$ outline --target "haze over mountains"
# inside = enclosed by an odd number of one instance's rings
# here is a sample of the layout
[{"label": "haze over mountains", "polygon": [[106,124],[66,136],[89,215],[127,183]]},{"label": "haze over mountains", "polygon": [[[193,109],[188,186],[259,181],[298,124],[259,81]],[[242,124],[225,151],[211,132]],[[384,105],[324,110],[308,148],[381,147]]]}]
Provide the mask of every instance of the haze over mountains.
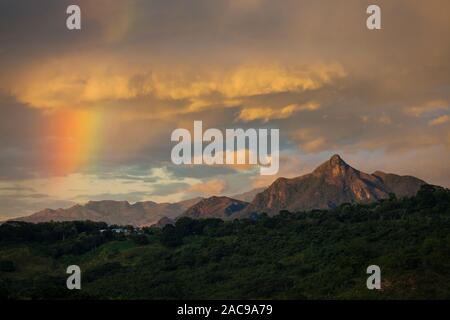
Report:
[{"label": "haze over mountains", "polygon": [[45,209],[30,216],[16,219],[31,222],[83,220],[102,221],[111,224],[142,226],[147,226],[156,224],[160,226],[173,222],[177,217],[184,216],[195,218],[220,218],[225,220],[248,217],[255,213],[265,212],[270,215],[276,215],[280,210],[299,211],[314,209],[326,209],[335,207],[343,203],[367,203],[388,198],[390,193],[394,193],[397,197],[411,196],[415,195],[424,181],[412,176],[402,176],[377,171],[372,174],[362,172],[350,166],[338,155],[334,155],[318,167],[312,173],[290,179],[280,177],[267,188],[257,189],[233,197],[215,196],[204,199],[197,198],[175,203],[156,203],[151,201],[139,202],[131,204],[126,201],[92,201],[83,206],[77,205],[67,209]]}]

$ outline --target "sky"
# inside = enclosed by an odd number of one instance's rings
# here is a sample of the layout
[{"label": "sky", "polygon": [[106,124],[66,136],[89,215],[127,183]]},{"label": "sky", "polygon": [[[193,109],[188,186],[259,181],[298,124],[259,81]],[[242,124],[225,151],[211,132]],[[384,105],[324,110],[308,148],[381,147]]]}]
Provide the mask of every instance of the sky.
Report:
[{"label": "sky", "polygon": [[[34,1],[0,0],[0,220],[27,215],[45,208],[63,208],[93,200],[112,200],[171,202],[199,196],[231,195],[268,185],[278,177],[294,177],[308,172],[337,152],[351,166],[370,173],[379,170],[418,177],[430,183],[450,187],[450,2],[446,0],[345,1],[195,0],[115,1],[111,0],[81,1],[48,0]],[[280,170],[276,176],[260,176],[257,166],[177,166],[170,161],[171,133],[176,128],[192,129],[194,120],[202,120],[204,128],[280,128]],[[382,30],[369,31],[366,27],[366,9],[369,4],[379,4],[382,14]],[[66,9],[72,3],[81,7],[82,30],[70,32],[66,27]]]}]

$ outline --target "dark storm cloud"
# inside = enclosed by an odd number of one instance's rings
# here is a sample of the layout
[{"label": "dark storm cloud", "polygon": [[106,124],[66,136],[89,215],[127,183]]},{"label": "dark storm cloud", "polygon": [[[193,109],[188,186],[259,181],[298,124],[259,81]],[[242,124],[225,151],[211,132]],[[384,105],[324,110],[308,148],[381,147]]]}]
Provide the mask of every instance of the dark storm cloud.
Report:
[{"label": "dark storm cloud", "polygon": [[32,177],[34,171],[39,165],[37,159],[41,158],[40,151],[35,148],[39,143],[38,142],[41,138],[40,134],[42,127],[42,116],[39,111],[27,108],[8,96],[0,95],[0,111],[2,115],[0,119],[0,179],[18,179]]}]

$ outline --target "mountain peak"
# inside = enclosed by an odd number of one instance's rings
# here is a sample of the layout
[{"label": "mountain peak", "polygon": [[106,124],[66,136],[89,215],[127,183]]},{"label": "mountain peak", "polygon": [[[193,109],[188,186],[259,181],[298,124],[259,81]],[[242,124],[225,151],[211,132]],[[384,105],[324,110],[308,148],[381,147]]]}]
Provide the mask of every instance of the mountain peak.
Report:
[{"label": "mountain peak", "polygon": [[246,208],[241,216],[249,216],[253,213],[265,212],[272,216],[282,210],[287,210],[294,212],[315,209],[326,209],[333,208],[343,203],[367,203],[387,198],[391,192],[400,197],[414,195],[425,182],[413,177],[382,173],[378,171],[376,175],[371,175],[356,169],[347,164],[339,155],[335,154],[315,169],[312,173],[290,179],[280,178],[264,191],[256,195],[253,201]]},{"label": "mountain peak", "polygon": [[329,163],[333,166],[338,166],[347,165],[347,164],[338,154],[334,154],[329,160]]},{"label": "mountain peak", "polygon": [[337,154],[335,154],[328,160],[323,163],[313,171],[314,174],[319,175],[327,175],[338,176],[343,174],[348,170],[346,169],[352,168]]}]

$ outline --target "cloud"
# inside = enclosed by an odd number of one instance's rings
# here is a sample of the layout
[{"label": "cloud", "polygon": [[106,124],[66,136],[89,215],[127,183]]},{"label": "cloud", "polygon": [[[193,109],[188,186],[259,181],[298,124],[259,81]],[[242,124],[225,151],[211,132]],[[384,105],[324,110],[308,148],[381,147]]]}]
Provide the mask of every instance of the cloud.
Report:
[{"label": "cloud", "polygon": [[267,123],[269,120],[278,119],[284,119],[290,117],[294,113],[300,111],[312,111],[316,110],[320,108],[320,104],[313,102],[303,104],[290,104],[279,109],[270,107],[257,107],[243,108],[239,113],[237,119],[246,122],[255,120],[260,119]]},{"label": "cloud", "polygon": [[405,108],[405,112],[408,114],[418,117],[423,115],[423,114],[441,110],[447,110],[449,109],[449,105],[448,101],[442,100],[431,100],[419,105]]},{"label": "cloud", "polygon": [[111,0],[99,0],[94,3],[91,1],[81,0],[80,7],[81,5],[83,16],[83,23],[85,27],[90,27],[94,25],[100,28],[101,32],[101,40],[107,44],[115,43],[125,38],[136,19],[137,13],[136,1],[125,1],[119,2]]},{"label": "cloud", "polygon": [[228,186],[225,180],[217,179],[214,179],[204,182],[192,185],[189,189],[185,190],[188,192],[199,193],[201,194],[210,196],[223,194],[226,190]]},{"label": "cloud", "polygon": [[293,133],[293,137],[298,143],[300,149],[309,152],[316,152],[320,151],[329,147],[326,138],[322,136],[318,136],[322,133],[317,132],[317,130],[309,129],[300,129]]},{"label": "cloud", "polygon": [[316,138],[311,139],[313,140],[309,140],[300,145],[302,149],[303,149],[308,152],[315,152],[320,150],[323,149],[326,144],[326,140],[324,138],[320,137]]},{"label": "cloud", "polygon": [[33,188],[27,186],[23,186],[19,184],[9,185],[4,184],[0,180],[0,197],[2,197],[6,199],[9,198],[32,199],[39,199],[50,198],[48,194],[39,193]]},{"label": "cloud", "polygon": [[428,122],[430,126],[434,126],[444,124],[450,121],[450,117],[447,115],[442,115]]},{"label": "cloud", "polygon": [[[122,100],[129,104],[142,97],[152,98],[156,101],[182,101],[184,106],[169,109],[163,108],[152,114],[156,116],[193,112],[210,107],[237,107],[243,98],[288,92],[301,92],[317,89],[345,75],[343,68],[338,64],[323,64],[304,66],[288,66],[277,63],[264,63],[240,64],[229,67],[211,66],[198,66],[194,68],[174,65],[166,66],[153,66],[141,60],[139,56],[126,63],[120,63],[125,58],[112,55],[105,57],[83,54],[75,56],[66,56],[39,62],[35,65],[17,72],[11,81],[5,84],[20,102],[34,108],[50,109],[73,108],[89,108],[100,104],[107,105],[113,100]],[[283,107],[282,112],[287,116],[295,111],[315,108],[314,102],[300,106],[295,104]]]},{"label": "cloud", "polygon": [[113,200],[118,201],[127,201],[131,203],[136,202],[142,201],[148,198],[150,195],[150,193],[137,191],[138,192],[115,193],[110,193],[88,194],[84,194],[78,195],[72,200],[76,200],[78,199],[82,202],[86,202],[86,199],[89,199],[89,201]]}]

